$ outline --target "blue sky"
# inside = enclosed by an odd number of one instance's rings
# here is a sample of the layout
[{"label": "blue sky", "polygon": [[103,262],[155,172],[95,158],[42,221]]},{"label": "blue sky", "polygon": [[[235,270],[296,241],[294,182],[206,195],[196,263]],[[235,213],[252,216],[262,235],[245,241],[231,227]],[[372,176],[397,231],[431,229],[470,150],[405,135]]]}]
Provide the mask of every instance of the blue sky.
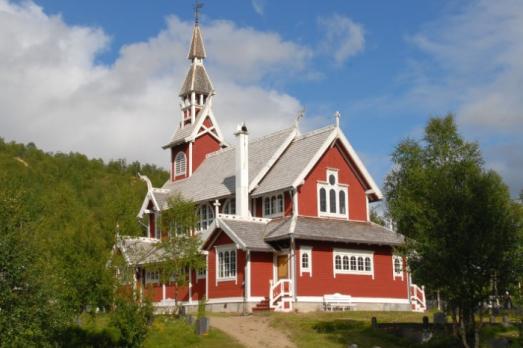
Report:
[{"label": "blue sky", "polygon": [[[342,128],[380,185],[390,168],[389,154],[401,139],[420,136],[427,119],[432,116],[455,112],[460,131],[470,140],[479,142],[488,167],[500,171],[515,196],[523,187],[523,58],[523,3],[519,1],[327,1],[323,2],[248,0],[214,1],[205,2],[201,23],[205,38],[208,58],[206,64],[217,89],[216,115],[225,133],[231,133],[235,123],[246,120],[257,136],[290,124],[299,109],[306,108],[306,117],[302,126],[305,130],[332,123],[335,110],[342,112]],[[185,58],[193,16],[193,1],[156,0],[152,1],[83,1],[57,0],[24,2],[0,0],[0,50],[8,60],[16,62],[3,73],[0,67],[0,82],[9,86],[7,95],[0,97],[0,112],[4,115],[0,120],[0,136],[10,140],[31,141],[49,151],[81,151],[93,157],[111,158],[120,157],[166,165],[169,156],[160,149],[175,128],[178,119],[176,96],[188,65]],[[27,98],[24,106],[13,102],[21,92]]]}]

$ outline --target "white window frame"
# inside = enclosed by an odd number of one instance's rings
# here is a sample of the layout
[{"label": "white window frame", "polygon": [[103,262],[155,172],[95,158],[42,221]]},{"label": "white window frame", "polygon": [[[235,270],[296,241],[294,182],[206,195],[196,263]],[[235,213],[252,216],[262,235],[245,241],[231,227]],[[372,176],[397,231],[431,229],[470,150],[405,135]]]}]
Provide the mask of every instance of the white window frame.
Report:
[{"label": "white window frame", "polygon": [[145,270],[145,283],[147,284],[160,283],[160,274],[159,270]]},{"label": "white window frame", "polygon": [[[338,274],[364,275],[372,276],[372,279],[374,279],[374,272],[375,268],[374,259],[374,251],[368,250],[341,249],[340,249],[333,249],[332,256],[332,263],[334,278]],[[358,260],[359,256],[363,258],[363,270],[358,270]],[[340,256],[341,260],[341,269],[336,269],[336,256]],[[343,258],[348,256],[348,269],[343,269]],[[351,269],[351,257],[356,257],[356,269]],[[365,269],[365,258],[370,258],[370,271]]]},{"label": "white window frame", "polygon": [[[312,247],[310,246],[300,246],[300,256],[299,260],[300,264],[300,275],[301,277],[303,273],[308,273],[311,277],[312,275]],[[308,267],[306,268],[302,267],[303,265],[303,255],[307,255],[308,257]]]},{"label": "white window frame", "polygon": [[[392,258],[392,259],[393,279],[400,278],[401,278],[402,281],[404,278],[404,271],[403,273],[404,265],[403,259],[402,257],[397,255],[393,255]],[[400,272],[396,272],[395,263],[395,262],[397,259],[400,263]]]},{"label": "white window frame", "polygon": [[[223,245],[215,247],[216,257],[216,264],[215,268],[216,274],[216,282],[235,281],[237,284],[238,266],[238,256],[237,249],[235,245]],[[220,269],[221,267],[219,261],[219,253],[229,253],[229,255],[234,252],[235,258],[235,264],[234,275],[230,275],[232,268],[229,271],[229,276],[220,276]],[[230,263],[230,255],[229,257],[229,265]],[[225,274],[225,269],[224,272]]]},{"label": "white window frame", "polygon": [[[317,186],[317,206],[318,216],[323,217],[332,217],[343,218],[348,219],[349,215],[348,185],[339,183],[338,169],[327,169],[326,174],[326,181],[318,181]],[[336,212],[330,212],[330,193],[331,189],[335,191],[336,199]],[[322,213],[321,209],[320,190],[323,188],[326,192],[326,211]],[[340,213],[340,200],[339,198],[340,192],[344,192],[345,198],[344,196],[345,213]],[[335,180],[335,184],[331,185],[329,181],[329,177],[334,174]]]},{"label": "white window frame", "polygon": [[[215,217],[214,214],[214,210],[211,206],[210,204],[207,203],[199,205],[197,213],[197,220],[196,231],[199,232],[206,231],[210,225],[214,222]],[[202,215],[201,213],[204,208],[206,209],[206,218],[202,220]],[[205,221],[206,227],[207,228],[201,228],[204,223]]]},{"label": "white window frame", "polygon": [[[174,169],[175,173],[175,177],[178,176],[186,175],[187,169],[187,159],[185,153],[186,152],[180,151],[176,154],[175,159],[175,167]],[[182,159],[183,161],[183,171],[182,171],[181,165],[179,165],[179,159]]]},{"label": "white window frame", "polygon": [[235,205],[236,203],[235,198],[230,198],[225,201],[223,206],[223,210],[222,210],[224,214],[233,215],[237,214],[236,213],[236,209]]},{"label": "white window frame", "polygon": [[206,273],[207,275],[206,268],[204,268],[195,272],[196,274],[196,278],[197,280],[206,279]]},{"label": "white window frame", "polygon": [[[284,193],[276,193],[278,194],[263,197],[262,203],[262,207],[263,217],[269,218],[280,217],[284,215],[285,207],[285,198]],[[269,209],[270,213],[268,215],[265,209],[267,200],[269,203]],[[273,198],[274,200],[274,206],[273,203]],[[281,204],[279,203],[281,199]]]}]

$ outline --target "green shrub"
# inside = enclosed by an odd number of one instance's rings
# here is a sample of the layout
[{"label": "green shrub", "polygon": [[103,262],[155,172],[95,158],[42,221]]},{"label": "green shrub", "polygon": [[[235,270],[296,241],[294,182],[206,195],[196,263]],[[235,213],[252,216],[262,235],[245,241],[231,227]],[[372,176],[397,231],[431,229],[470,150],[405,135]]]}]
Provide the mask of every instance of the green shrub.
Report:
[{"label": "green shrub", "polygon": [[141,346],[147,334],[148,328],[152,322],[153,318],[153,308],[150,301],[146,301],[143,303],[138,303],[131,298],[120,297],[115,300],[115,309],[110,316],[109,329],[111,332],[111,337],[118,342],[117,346],[124,347],[137,347]]}]

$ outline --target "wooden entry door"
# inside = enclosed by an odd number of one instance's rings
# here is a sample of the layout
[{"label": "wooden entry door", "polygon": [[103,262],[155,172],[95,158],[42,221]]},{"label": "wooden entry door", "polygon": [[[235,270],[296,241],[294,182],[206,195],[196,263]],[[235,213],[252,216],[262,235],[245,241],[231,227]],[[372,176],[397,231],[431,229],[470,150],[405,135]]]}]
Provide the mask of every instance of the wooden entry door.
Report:
[{"label": "wooden entry door", "polygon": [[277,270],[278,280],[283,279],[288,279],[288,256],[286,255],[278,255],[277,258]]}]

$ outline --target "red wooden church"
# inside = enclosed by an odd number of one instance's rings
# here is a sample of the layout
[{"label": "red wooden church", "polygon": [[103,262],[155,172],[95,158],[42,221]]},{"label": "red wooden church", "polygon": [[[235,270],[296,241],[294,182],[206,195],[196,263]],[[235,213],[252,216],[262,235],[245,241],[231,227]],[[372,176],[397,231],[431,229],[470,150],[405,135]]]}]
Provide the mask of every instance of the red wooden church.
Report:
[{"label": "red wooden church", "polygon": [[[116,245],[129,264],[136,268],[135,284],[151,297],[158,307],[171,306],[176,299],[190,306],[205,296],[209,310],[226,311],[239,311],[271,308],[280,311],[298,310],[303,311],[334,307],[352,307],[357,309],[396,310],[425,310],[424,291],[412,283],[402,258],[394,254],[394,247],[402,244],[404,237],[369,220],[369,203],[382,200],[382,193],[339,126],[339,113],[333,125],[302,134],[296,125],[256,139],[250,139],[247,127],[241,124],[235,132],[236,142],[233,146],[226,143],[213,111],[214,87],[203,63],[206,55],[200,26],[195,22],[188,57],[191,64],[179,94],[181,101],[181,119],[177,130],[164,148],[171,153],[171,177],[160,189],[148,184],[148,192],[139,213],[139,217],[147,217],[149,222],[148,236],[139,238],[119,237]],[[196,232],[203,240],[202,253],[206,259],[206,272],[190,272],[190,286],[176,292],[173,283],[161,284],[158,273],[147,268],[155,259],[154,247],[162,236],[158,222],[170,196],[178,194],[197,203],[199,219]]]}]

